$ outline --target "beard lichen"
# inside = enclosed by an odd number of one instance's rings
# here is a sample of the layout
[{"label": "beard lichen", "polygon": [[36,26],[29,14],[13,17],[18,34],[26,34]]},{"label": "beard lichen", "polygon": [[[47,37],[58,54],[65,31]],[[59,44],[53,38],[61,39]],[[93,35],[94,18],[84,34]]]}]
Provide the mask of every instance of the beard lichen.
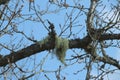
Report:
[{"label": "beard lichen", "polygon": [[48,42],[50,37],[48,36],[46,37],[40,41],[38,41],[38,43],[40,46]]},{"label": "beard lichen", "polygon": [[[59,61],[60,60],[64,65],[66,65],[65,60],[66,52],[69,47],[69,40],[67,39],[56,36],[55,37],[55,44],[54,53],[57,57]],[[38,42],[40,46],[43,44],[44,44],[49,41],[50,37],[48,36],[42,40]]]},{"label": "beard lichen", "polygon": [[64,64],[66,65],[65,62],[65,58],[67,49],[69,48],[69,43],[68,39],[63,38],[56,36],[55,43],[55,54],[60,61]]}]

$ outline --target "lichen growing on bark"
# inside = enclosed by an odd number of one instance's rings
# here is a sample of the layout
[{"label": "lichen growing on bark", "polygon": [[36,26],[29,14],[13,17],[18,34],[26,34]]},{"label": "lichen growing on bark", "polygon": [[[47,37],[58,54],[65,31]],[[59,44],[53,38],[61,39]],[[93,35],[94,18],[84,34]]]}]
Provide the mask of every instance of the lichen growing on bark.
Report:
[{"label": "lichen growing on bark", "polygon": [[42,39],[43,40],[38,41],[38,43],[40,46],[48,42],[50,37],[48,36]]},{"label": "lichen growing on bark", "polygon": [[[54,53],[57,57],[59,61],[60,60],[63,64],[67,65],[65,63],[65,60],[66,52],[69,47],[69,40],[67,39],[56,36],[55,37],[55,44]],[[44,44],[49,41],[50,37],[48,36],[42,40],[38,42],[40,45]]]},{"label": "lichen growing on bark", "polygon": [[63,38],[56,36],[55,45],[55,53],[58,59],[64,64],[65,64],[65,60],[66,52],[69,47],[69,43],[68,39]]}]

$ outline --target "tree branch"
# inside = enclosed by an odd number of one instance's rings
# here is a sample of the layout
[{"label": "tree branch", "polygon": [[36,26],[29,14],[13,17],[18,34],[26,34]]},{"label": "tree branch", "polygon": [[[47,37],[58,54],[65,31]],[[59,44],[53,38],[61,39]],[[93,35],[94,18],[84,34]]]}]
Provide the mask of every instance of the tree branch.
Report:
[{"label": "tree branch", "polygon": [[[41,52],[47,50],[54,49],[55,45],[53,45],[53,42],[49,41],[51,42],[48,42],[44,44],[40,45],[36,43],[31,45],[16,52],[11,52],[11,54],[5,56],[0,59],[0,66],[3,67],[1,66],[6,66],[7,64],[16,62],[20,60],[35,54],[39,52]],[[69,40],[69,46],[70,50],[72,48],[80,48],[85,49],[87,45],[88,46],[92,41],[91,38],[88,36],[87,36],[82,39],[75,39]],[[116,40],[120,39],[120,34],[104,34],[102,35],[101,36],[99,40],[101,41],[106,40],[111,40],[116,39]]]},{"label": "tree branch", "polygon": [[11,0],[0,0],[0,5],[4,4],[2,5],[4,5],[10,1]]},{"label": "tree branch", "polygon": [[93,24],[94,12],[97,4],[97,0],[91,0],[91,2],[89,10],[87,17],[87,27],[88,33],[90,29],[91,31],[91,28],[94,28],[92,22]]},{"label": "tree branch", "polygon": [[118,68],[119,69],[120,69],[120,65],[118,61],[110,57],[98,57],[96,60],[109,64],[114,66]]}]

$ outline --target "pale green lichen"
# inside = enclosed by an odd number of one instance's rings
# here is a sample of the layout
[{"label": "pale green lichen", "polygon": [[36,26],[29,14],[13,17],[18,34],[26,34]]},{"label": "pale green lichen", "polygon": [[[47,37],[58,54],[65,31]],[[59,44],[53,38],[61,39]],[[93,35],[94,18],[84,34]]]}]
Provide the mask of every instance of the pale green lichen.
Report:
[{"label": "pale green lichen", "polygon": [[38,42],[40,46],[44,44],[49,41],[49,37],[50,38],[48,35],[47,37],[40,41],[38,41]]},{"label": "pale green lichen", "polygon": [[66,39],[56,36],[55,45],[55,53],[58,59],[64,64],[65,64],[65,60],[66,52],[69,47],[69,43],[68,39]]},{"label": "pale green lichen", "polygon": [[[69,47],[69,40],[67,39],[56,36],[55,37],[55,47],[54,51],[56,52],[54,52],[57,57],[62,63],[66,65],[65,62],[65,60],[66,52]],[[49,41],[50,37],[48,36],[42,40],[38,42],[40,46],[44,44]]]}]

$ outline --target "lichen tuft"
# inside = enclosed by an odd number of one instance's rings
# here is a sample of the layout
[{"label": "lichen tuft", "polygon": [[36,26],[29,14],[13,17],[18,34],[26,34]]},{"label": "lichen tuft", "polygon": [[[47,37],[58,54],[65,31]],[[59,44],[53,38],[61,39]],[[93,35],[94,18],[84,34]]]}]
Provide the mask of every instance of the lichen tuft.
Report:
[{"label": "lichen tuft", "polygon": [[58,59],[64,64],[65,64],[65,60],[66,52],[69,47],[69,43],[68,39],[63,38],[56,36],[55,45],[55,53]]}]

